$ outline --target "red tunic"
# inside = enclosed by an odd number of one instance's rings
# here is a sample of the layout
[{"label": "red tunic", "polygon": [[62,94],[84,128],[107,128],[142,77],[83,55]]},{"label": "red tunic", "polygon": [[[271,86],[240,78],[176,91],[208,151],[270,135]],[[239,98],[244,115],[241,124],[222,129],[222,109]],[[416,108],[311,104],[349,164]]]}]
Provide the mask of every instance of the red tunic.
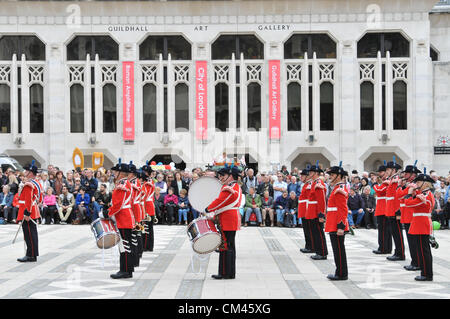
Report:
[{"label": "red tunic", "polygon": [[132,186],[132,208],[135,220],[138,224],[140,222],[142,218],[142,214],[140,202],[141,190],[141,185],[140,180],[136,178],[130,181],[130,182]]},{"label": "red tunic", "polygon": [[386,212],[386,194],[387,186],[386,182],[381,184],[377,184],[373,186],[373,188],[377,196],[376,197],[376,205],[375,216],[384,216]]},{"label": "red tunic", "polygon": [[121,179],[115,187],[112,194],[112,200],[111,198],[112,205],[109,209],[108,216],[114,216],[116,220],[118,228],[123,229],[133,229],[135,225],[135,220],[133,212],[131,208],[132,200],[132,187],[130,182],[126,179]]},{"label": "red tunic", "polygon": [[327,216],[325,227],[325,232],[337,232],[338,228],[336,227],[342,222],[345,226],[344,232],[349,230],[348,217],[347,219],[348,211],[347,201],[348,199],[348,193],[344,184],[342,183],[338,183],[330,194],[328,201]]},{"label": "red tunic", "polygon": [[303,218],[306,216],[307,204],[309,195],[311,188],[311,181],[308,181],[302,188],[301,195],[300,193],[298,204],[298,218]]},{"label": "red tunic", "polygon": [[40,214],[38,206],[43,200],[43,187],[38,181],[34,180],[29,180],[31,181],[26,182],[23,187],[18,199],[19,209],[17,219],[19,221],[23,220],[24,215],[24,211],[27,210],[30,214],[30,218],[35,219],[40,218]]},{"label": "red tunic", "polygon": [[219,221],[223,232],[224,231],[235,231],[240,230],[241,220],[241,216],[239,212],[239,208],[241,203],[242,195],[242,191],[240,186],[235,181],[227,185],[223,185],[220,193],[217,199],[216,199],[206,208],[210,212],[214,212],[219,215]]},{"label": "red tunic", "polygon": [[405,206],[411,208],[413,217],[412,218],[410,227],[409,234],[416,235],[428,235],[432,234],[432,228],[431,213],[433,209],[435,204],[435,200],[434,196],[431,191],[428,190],[422,193],[425,197],[425,202],[415,196],[421,193],[420,191],[416,191],[415,195],[412,197],[405,199]]},{"label": "red tunic", "polygon": [[398,197],[400,205],[401,217],[400,222],[404,224],[408,224],[411,223],[412,217],[412,209],[408,207],[406,207],[404,198],[408,193],[409,188],[407,187],[399,187],[397,190],[396,196]]},{"label": "red tunic", "polygon": [[400,204],[399,200],[397,196],[397,190],[399,182],[399,178],[396,174],[395,176],[391,177],[389,184],[386,191],[386,213],[385,215],[389,217],[394,217],[396,212],[400,209]]},{"label": "red tunic", "polygon": [[311,185],[311,187],[308,198],[307,209],[305,217],[307,219],[313,219],[318,218],[319,213],[326,214],[325,208],[326,204],[326,187],[324,183],[321,179],[316,179]]},{"label": "red tunic", "polygon": [[155,214],[154,197],[154,193],[155,187],[152,181],[146,181],[142,186],[143,191],[144,189],[144,196],[143,198],[144,202],[145,212],[148,216],[154,216]]}]

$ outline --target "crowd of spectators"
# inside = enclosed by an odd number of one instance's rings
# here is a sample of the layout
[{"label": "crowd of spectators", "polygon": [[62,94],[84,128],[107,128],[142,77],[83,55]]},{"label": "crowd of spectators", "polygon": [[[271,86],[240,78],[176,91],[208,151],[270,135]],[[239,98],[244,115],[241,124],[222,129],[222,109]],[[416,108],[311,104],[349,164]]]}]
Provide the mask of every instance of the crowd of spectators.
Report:
[{"label": "crowd of spectators", "polygon": [[[41,223],[50,224],[87,224],[98,218],[100,211],[110,205],[114,181],[112,172],[103,168],[93,171],[89,169],[64,172],[50,164],[46,170],[42,170],[37,177],[43,187],[44,194],[41,210]],[[241,202],[240,211],[243,226],[255,225],[262,227],[302,227],[302,220],[298,216],[298,198],[304,185],[300,170],[295,166],[290,173],[284,165],[281,170],[274,172],[256,172],[250,168],[244,171],[238,180],[244,195]],[[151,175],[155,185],[154,199],[156,215],[159,224],[180,224],[185,225],[199,216],[199,212],[192,208],[189,201],[189,187],[192,182],[205,175],[215,175],[210,169],[195,168],[191,170],[175,170],[153,171]],[[345,181],[349,190],[348,206],[349,210],[348,218],[350,226],[354,228],[362,227],[375,229],[377,225],[374,215],[376,206],[376,195],[372,186],[377,182],[377,173],[373,172],[358,173],[355,169]],[[23,173],[9,168],[3,172],[0,168],[0,222],[5,223],[16,223],[18,208],[18,196],[23,178]],[[449,229],[450,205],[450,177],[440,177],[432,170],[429,175],[435,180],[433,192],[437,202],[432,213],[432,219],[441,223],[441,229]],[[323,172],[321,177],[327,183],[327,174]],[[327,187],[327,196],[331,190]]]}]

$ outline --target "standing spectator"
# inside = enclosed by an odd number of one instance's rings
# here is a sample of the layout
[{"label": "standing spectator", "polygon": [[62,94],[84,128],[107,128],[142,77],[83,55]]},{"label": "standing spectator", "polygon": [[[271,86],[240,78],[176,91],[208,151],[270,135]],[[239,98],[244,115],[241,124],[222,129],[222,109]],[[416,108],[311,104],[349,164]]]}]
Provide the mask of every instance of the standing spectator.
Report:
[{"label": "standing spectator", "polygon": [[47,190],[50,186],[50,183],[48,179],[49,177],[48,173],[46,172],[42,172],[40,175],[40,182],[43,187],[43,190],[45,194]]},{"label": "standing spectator", "polygon": [[56,196],[58,196],[62,193],[62,189],[65,184],[66,186],[66,182],[64,178],[63,173],[62,171],[58,171],[56,174],[56,177],[53,184],[54,186],[54,191]]},{"label": "standing spectator", "polygon": [[289,173],[286,166],[284,164],[281,169],[281,173],[286,176],[290,175],[289,174]]},{"label": "standing spectator", "polygon": [[174,190],[170,187],[167,194],[164,198],[164,204],[167,210],[166,219],[166,221],[168,225],[172,225],[173,222],[175,222],[175,211],[178,205],[178,197],[174,194]]},{"label": "standing spectator", "polygon": [[249,170],[248,168],[246,175],[243,180],[243,188],[242,190],[244,194],[248,194],[251,187],[253,187],[255,190],[258,186],[258,182],[257,179],[254,175],[254,170],[250,168]]},{"label": "standing spectator", "polygon": [[90,214],[88,206],[90,202],[90,197],[85,188],[81,187],[75,201],[75,209],[77,218],[76,219],[73,223],[75,225],[82,224],[83,220],[88,217],[90,216]]},{"label": "standing spectator", "polygon": [[295,191],[292,191],[288,194],[290,194],[287,204],[285,212],[284,226],[287,227],[295,227],[297,224],[298,201],[298,197],[296,195]]},{"label": "standing spectator", "polygon": [[363,190],[363,194],[361,196],[364,202],[364,207],[365,212],[364,217],[365,225],[366,229],[367,229],[371,228],[376,229],[377,225],[376,222],[375,211],[376,205],[376,201],[375,197],[371,194],[371,188],[369,185],[365,186]]},{"label": "standing spectator", "polygon": [[189,211],[189,203],[188,199],[187,194],[188,193],[186,189],[181,189],[178,203],[178,221],[181,226],[182,222],[181,220],[183,216],[185,226],[187,223],[187,215]]},{"label": "standing spectator", "polygon": [[282,226],[285,211],[287,207],[288,199],[288,194],[286,189],[285,191],[283,191],[281,196],[280,196],[276,199],[274,204],[274,208],[276,212],[277,222],[277,226],[280,227]]},{"label": "standing spectator", "polygon": [[435,195],[435,205],[432,212],[432,219],[433,221],[437,221],[441,224],[441,228],[444,229],[448,227],[448,225],[446,225],[446,214],[445,210],[444,199],[441,194],[441,191],[436,191],[434,195]]},{"label": "standing spectator", "polygon": [[69,192],[71,192],[71,189],[72,191],[75,184],[74,175],[72,172],[67,172],[66,175],[66,182],[65,184],[68,188]]},{"label": "standing spectator", "polygon": [[273,198],[269,195],[269,191],[267,190],[266,190],[262,199],[261,212],[262,210],[262,217],[263,225],[265,225],[266,218],[266,214],[268,213],[270,218],[270,226],[273,227],[274,225],[274,217],[273,202]]},{"label": "standing spectator", "polygon": [[355,192],[360,193],[361,185],[361,181],[359,176],[355,176],[352,178],[352,182],[351,187],[354,188]]},{"label": "standing spectator", "polygon": [[92,170],[88,169],[87,171],[86,169],[86,175],[84,179],[81,179],[81,183],[83,186],[85,190],[85,192],[90,196],[88,197],[93,197],[98,187],[98,183],[96,179],[94,178]]},{"label": "standing spectator", "polygon": [[359,189],[359,193],[360,195],[363,194],[364,190],[366,186],[369,186],[370,190],[370,194],[373,195],[374,195],[374,191],[370,186],[368,178],[364,177],[361,180],[361,188]]},{"label": "standing spectator", "polygon": [[186,183],[182,178],[182,176],[180,172],[176,172],[175,175],[175,179],[173,180],[172,181],[170,185],[174,190],[174,194],[178,196],[180,196],[180,191],[183,189],[187,190],[188,188],[187,184]]},{"label": "standing spectator", "polygon": [[2,186],[7,184],[7,176],[0,167],[0,187],[2,187]]},{"label": "standing spectator", "polygon": [[161,190],[159,187],[155,187],[154,200],[155,208],[155,212],[158,219],[161,223],[163,222],[164,208],[164,195],[161,194]]},{"label": "standing spectator", "polygon": [[256,214],[257,222],[260,226],[264,225],[262,221],[261,210],[262,202],[260,197],[255,191],[255,187],[249,187],[249,192],[246,196],[245,213],[245,222],[244,227],[248,226],[248,222],[250,217],[253,212]]},{"label": "standing spectator", "polygon": [[14,195],[18,192],[19,182],[16,176],[12,170],[11,170],[8,176],[8,185],[10,188],[10,192]]},{"label": "standing spectator", "polygon": [[287,191],[287,183],[283,181],[284,177],[284,176],[280,171],[277,175],[277,181],[273,183],[274,195],[274,200],[276,201],[279,196],[283,194],[283,192]]},{"label": "standing spectator", "polygon": [[356,229],[360,227],[360,224],[363,219],[365,214],[364,211],[364,202],[360,195],[355,191],[357,191],[353,186],[350,190],[348,200],[348,204],[349,214],[348,219],[350,227],[355,228],[355,224],[353,220],[354,215],[357,215],[356,225]]},{"label": "standing spectator", "polygon": [[107,185],[103,183],[102,183],[99,190],[95,192],[94,197],[92,197],[92,205],[93,209],[92,216],[92,221],[96,220],[99,216],[99,212],[106,209],[110,203],[111,201],[111,195],[107,190]]},{"label": "standing spectator", "polygon": [[297,197],[299,196],[301,191],[301,187],[297,181],[297,177],[293,176],[292,176],[290,180],[290,182],[287,187],[287,190],[289,194],[292,192],[294,192]]},{"label": "standing spectator", "polygon": [[98,192],[101,188],[101,185],[105,185],[107,194],[108,193],[111,194],[114,188],[114,184],[112,184],[110,183],[106,174],[102,174],[100,178],[100,180],[99,185],[97,190]]},{"label": "standing spectator", "polygon": [[43,199],[43,217],[45,221],[45,225],[46,223],[48,225],[52,223],[57,223],[57,201],[56,196],[53,192],[53,188],[49,187]]},{"label": "standing spectator", "polygon": [[439,179],[439,177],[436,172],[432,172],[434,173],[431,173],[431,177],[434,181],[433,186],[435,192],[441,190],[441,185]]},{"label": "standing spectator", "polygon": [[265,191],[267,191],[269,192],[269,196],[273,199],[274,193],[273,187],[270,181],[270,176],[266,174],[262,173],[264,174],[261,174],[262,178],[262,184],[261,182],[258,186],[257,192],[260,196],[264,196]]},{"label": "standing spectator", "polygon": [[[73,194],[69,193],[68,188],[67,186],[63,186],[62,192],[59,196],[58,201],[58,210],[59,218],[62,224],[70,223],[72,219],[71,217],[71,213],[75,204],[75,199]],[[55,223],[60,223],[57,221],[55,221]]]},{"label": "standing spectator", "polygon": [[[4,216],[3,217],[5,221],[10,222],[11,220],[10,215],[12,215],[13,200],[14,196],[10,191],[10,187],[7,185],[3,185],[2,189],[2,193],[0,193],[0,216]],[[15,224],[15,218],[16,217],[12,218],[12,219]]]},{"label": "standing spectator", "polygon": [[160,189],[160,193],[164,198],[167,193],[167,185],[165,181],[163,179],[164,177],[160,172],[157,176],[157,182],[155,183],[155,187],[159,187]]},{"label": "standing spectator", "polygon": [[295,168],[291,171],[291,175],[296,177],[298,179],[300,175],[300,173],[298,167],[293,167]]}]

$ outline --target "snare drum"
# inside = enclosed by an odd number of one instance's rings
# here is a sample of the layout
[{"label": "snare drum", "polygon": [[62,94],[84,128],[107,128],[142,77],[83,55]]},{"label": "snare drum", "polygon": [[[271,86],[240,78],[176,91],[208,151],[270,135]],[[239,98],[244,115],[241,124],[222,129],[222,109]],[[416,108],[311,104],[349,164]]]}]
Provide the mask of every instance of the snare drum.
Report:
[{"label": "snare drum", "polygon": [[98,248],[107,249],[114,247],[121,240],[120,235],[113,221],[109,219],[98,218],[93,222],[91,224],[91,229],[94,234]]},{"label": "snare drum", "polygon": [[192,243],[193,250],[199,254],[207,254],[214,251],[219,247],[222,242],[221,234],[217,228],[215,223],[211,220],[207,219],[203,217],[201,217],[194,220],[188,225],[187,229],[187,233]]}]

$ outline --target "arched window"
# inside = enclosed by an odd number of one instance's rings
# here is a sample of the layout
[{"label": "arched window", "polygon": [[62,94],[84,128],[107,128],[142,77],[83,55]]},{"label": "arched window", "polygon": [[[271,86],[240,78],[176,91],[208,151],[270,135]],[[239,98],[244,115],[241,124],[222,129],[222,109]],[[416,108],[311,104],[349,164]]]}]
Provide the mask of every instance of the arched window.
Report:
[{"label": "arched window", "polygon": [[181,83],[175,86],[175,129],[182,129],[189,130],[189,88],[185,83]]},{"label": "arched window", "polygon": [[374,130],[374,84],[368,81],[364,81],[360,86],[360,130]]},{"label": "arched window", "polygon": [[157,107],[156,103],[157,99],[157,93],[156,86],[153,84],[149,83],[143,86],[143,132],[157,132]]},{"label": "arched window", "polygon": [[253,82],[247,86],[247,96],[248,118],[248,128],[251,128],[257,131],[261,129],[261,85],[257,83]]},{"label": "arched window", "polygon": [[34,84],[30,86],[30,133],[44,133],[44,108],[43,89],[42,85],[38,84]]},{"label": "arched window", "polygon": [[256,36],[252,35],[221,35],[212,45],[212,60],[231,60],[233,52],[236,59],[240,59],[241,52],[243,54],[245,59],[264,59],[264,45]]},{"label": "arched window", "polygon": [[70,87],[70,133],[83,133],[84,131],[84,87],[80,84],[75,84]]},{"label": "arched window", "polygon": [[394,121],[393,126],[394,130],[407,130],[407,84],[403,81],[396,81],[393,86],[393,117]]},{"label": "arched window", "polygon": [[323,82],[320,86],[320,131],[330,131],[334,130],[334,99],[333,84],[329,82]]},{"label": "arched window", "polygon": [[229,86],[225,83],[218,83],[215,87],[215,124],[216,128],[225,133],[229,126]]},{"label": "arched window", "polygon": [[336,44],[334,40],[330,36],[326,34],[294,34],[285,42],[284,47],[284,59],[303,59],[305,52],[308,53],[308,57],[312,58],[315,51],[317,58],[321,58],[336,59]]},{"label": "arched window", "polygon": [[113,133],[117,132],[117,110],[116,91],[116,87],[113,83],[108,83],[103,86],[103,132],[108,133]]},{"label": "arched window", "polygon": [[288,85],[288,130],[289,131],[301,131],[301,86],[299,83],[293,82]]},{"label": "arched window", "polygon": [[400,33],[391,32],[393,33],[368,33],[362,38],[358,42],[358,58],[376,58],[379,50],[382,57],[386,57],[386,52],[389,51],[391,57],[410,57],[410,45],[408,40]]},{"label": "arched window", "polygon": [[20,61],[22,54],[25,54],[26,60],[31,61],[45,61],[46,57],[45,52],[45,45],[40,39],[35,36],[4,36],[0,37],[0,60],[11,60],[14,53]]},{"label": "arched window", "polygon": [[0,133],[10,133],[11,131],[11,108],[10,89],[9,85],[5,84],[0,84]]},{"label": "arched window", "polygon": [[140,57],[139,55],[140,60],[159,60],[159,55],[162,54],[163,60],[168,60],[168,54],[170,53],[172,60],[191,60],[191,45],[183,36],[180,35],[176,36],[148,36],[145,40],[139,47]]},{"label": "arched window", "polygon": [[67,46],[67,60],[82,61],[86,59],[87,54],[89,54],[91,60],[95,60],[95,55],[98,54],[99,56],[99,60],[119,60],[119,45],[109,36],[76,36]]}]

